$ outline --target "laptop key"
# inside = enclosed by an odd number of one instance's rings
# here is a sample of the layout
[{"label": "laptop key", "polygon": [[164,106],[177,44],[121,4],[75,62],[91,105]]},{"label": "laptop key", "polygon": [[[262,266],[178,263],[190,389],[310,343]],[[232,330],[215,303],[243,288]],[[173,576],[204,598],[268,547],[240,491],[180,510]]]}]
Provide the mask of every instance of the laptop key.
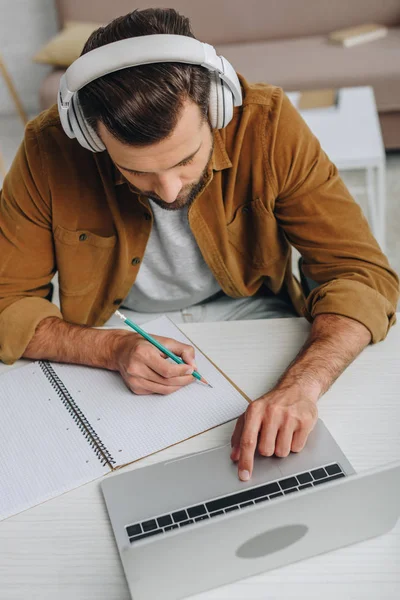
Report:
[{"label": "laptop key", "polygon": [[158,530],[148,532],[140,535],[138,535],[132,538],[130,538],[130,543],[133,543],[141,539],[149,537],[155,535],[163,533],[163,530],[161,529],[156,529]]},{"label": "laptop key", "polygon": [[186,513],[186,510],[182,510],[172,513],[172,516],[175,523],[187,520],[188,516]]},{"label": "laptop key", "polygon": [[203,515],[198,517],[197,517],[193,520],[196,522],[204,520],[209,519],[209,515]]},{"label": "laptop key", "polygon": [[225,509],[225,513],[231,512],[235,510],[238,510],[239,508],[239,506],[235,505],[237,506],[232,506]]},{"label": "laptop key", "polygon": [[241,504],[240,505],[241,508],[244,508],[251,505],[254,505],[254,502],[252,501],[249,501],[245,502]]},{"label": "laptop key", "polygon": [[325,469],[329,475],[334,475],[342,472],[342,471],[339,465],[335,463],[336,464],[332,464],[326,467],[325,468]]},{"label": "laptop key", "polygon": [[340,478],[346,476],[342,473],[339,474],[319,480],[313,482],[314,486],[320,484]]},{"label": "laptop key", "polygon": [[194,520],[192,519],[190,519],[179,523],[180,528],[181,527],[185,526],[194,522]]},{"label": "laptop key", "polygon": [[164,527],[173,523],[171,516],[169,514],[167,515],[162,516],[158,518],[157,519],[157,524],[158,522],[159,527]]},{"label": "laptop key", "polygon": [[142,522],[142,527],[144,532],[147,532],[157,529],[157,524],[155,520],[156,519],[152,519],[144,522]]},{"label": "laptop key", "polygon": [[258,503],[270,500],[268,496],[265,496],[260,498],[255,499],[254,503]]},{"label": "laptop key", "polygon": [[167,526],[164,528],[164,531],[168,531],[179,528],[179,525],[178,524],[175,524]]},{"label": "laptop key", "polygon": [[283,496],[284,495],[283,492],[279,492],[275,493],[269,496],[270,500],[271,499],[275,498],[279,496]]},{"label": "laptop key", "polygon": [[312,484],[311,483],[308,483],[304,484],[298,487],[300,488],[297,489],[301,490],[309,487],[312,487]]},{"label": "laptop key", "polygon": [[321,468],[313,470],[312,469],[311,473],[315,480],[319,480],[327,477],[327,473],[326,473],[325,469]]},{"label": "laptop key", "polygon": [[272,483],[263,485],[255,488],[251,488],[244,491],[220,498],[206,503],[206,507],[210,513],[218,510],[227,508],[229,506],[237,505],[247,501],[253,500],[256,498],[271,494],[280,490],[278,483],[274,482]]},{"label": "laptop key", "polygon": [[223,510],[219,510],[217,511],[216,511],[210,514],[210,517],[214,517],[218,515],[224,514],[224,511]]},{"label": "laptop key", "polygon": [[313,481],[313,479],[310,473],[306,472],[298,475],[297,476],[298,481],[302,484],[308,483]]},{"label": "laptop key", "polygon": [[203,504],[188,508],[187,511],[188,514],[191,518],[206,514],[207,511],[204,505],[205,504]]},{"label": "laptop key", "polygon": [[142,533],[142,529],[140,524],[139,523],[137,524],[131,525],[126,528],[127,533],[129,537],[131,537],[139,534]]},{"label": "laptop key", "polygon": [[284,490],[284,494],[287,495],[293,492],[297,492],[299,490],[296,488],[290,488],[292,489]]},{"label": "laptop key", "polygon": [[298,482],[296,478],[295,477],[291,477],[279,481],[280,487],[284,490],[291,488],[292,488],[298,485]]}]

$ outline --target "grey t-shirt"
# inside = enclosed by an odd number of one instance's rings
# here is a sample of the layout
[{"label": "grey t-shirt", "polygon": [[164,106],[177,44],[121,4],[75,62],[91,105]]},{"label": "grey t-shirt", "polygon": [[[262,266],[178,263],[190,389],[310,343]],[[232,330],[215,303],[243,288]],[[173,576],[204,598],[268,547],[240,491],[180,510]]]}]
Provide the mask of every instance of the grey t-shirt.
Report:
[{"label": "grey t-shirt", "polygon": [[204,260],[189,226],[187,208],[173,211],[169,211],[161,208],[150,200],[150,204],[154,218],[154,222],[137,278],[123,304],[126,308],[140,312],[156,313],[179,310],[203,301],[219,292],[221,288]]}]

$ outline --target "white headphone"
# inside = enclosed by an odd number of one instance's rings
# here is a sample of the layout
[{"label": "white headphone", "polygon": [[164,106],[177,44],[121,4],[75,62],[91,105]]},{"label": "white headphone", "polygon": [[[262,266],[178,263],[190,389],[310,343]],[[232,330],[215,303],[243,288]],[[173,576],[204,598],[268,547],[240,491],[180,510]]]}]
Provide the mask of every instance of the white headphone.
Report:
[{"label": "white headphone", "polygon": [[79,102],[78,91],[92,81],[109,73],[137,65],[170,62],[178,62],[202,66],[211,72],[211,85],[209,103],[209,117],[212,128],[222,129],[232,120],[233,107],[242,105],[242,96],[240,84],[236,73],[231,64],[223,57],[217,55],[214,47],[190,37],[178,35],[156,34],[125,39],[99,47],[79,57],[67,70],[60,80],[58,96],[58,107],[61,123],[65,132],[71,139],[75,138],[85,148],[94,152],[104,151],[105,147],[98,135],[85,119]]}]

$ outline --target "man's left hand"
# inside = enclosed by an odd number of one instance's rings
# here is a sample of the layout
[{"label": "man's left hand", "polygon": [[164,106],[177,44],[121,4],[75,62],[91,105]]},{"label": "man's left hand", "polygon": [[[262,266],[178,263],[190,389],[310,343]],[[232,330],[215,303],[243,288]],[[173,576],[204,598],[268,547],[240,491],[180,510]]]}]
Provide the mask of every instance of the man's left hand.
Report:
[{"label": "man's left hand", "polygon": [[231,458],[234,462],[238,462],[239,479],[246,481],[251,477],[253,468],[254,456],[256,448],[261,455],[285,457],[291,452],[300,452],[304,447],[308,436],[314,427],[318,417],[318,411],[316,403],[319,395],[313,392],[308,393],[296,386],[283,389],[275,389],[251,403],[244,414],[237,421],[231,440],[232,449]]}]

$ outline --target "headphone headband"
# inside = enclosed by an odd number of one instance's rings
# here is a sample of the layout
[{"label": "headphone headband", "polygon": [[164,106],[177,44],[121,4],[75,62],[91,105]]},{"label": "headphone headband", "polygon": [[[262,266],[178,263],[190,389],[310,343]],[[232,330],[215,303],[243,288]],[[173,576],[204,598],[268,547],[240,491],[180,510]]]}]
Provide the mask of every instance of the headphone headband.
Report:
[{"label": "headphone headband", "polygon": [[239,106],[242,102],[242,96],[240,84],[236,73],[232,66],[224,57],[217,55],[214,47],[187,36],[164,34],[150,35],[124,39],[97,48],[83,55],[71,64],[60,80],[58,99],[58,106],[62,127],[69,137],[75,137],[69,117],[70,105],[74,106],[74,95],[87,84],[107,74],[127,68],[147,64],[175,62],[198,65],[210,70],[220,83],[222,88],[226,85],[230,92],[233,100],[233,106]]}]

